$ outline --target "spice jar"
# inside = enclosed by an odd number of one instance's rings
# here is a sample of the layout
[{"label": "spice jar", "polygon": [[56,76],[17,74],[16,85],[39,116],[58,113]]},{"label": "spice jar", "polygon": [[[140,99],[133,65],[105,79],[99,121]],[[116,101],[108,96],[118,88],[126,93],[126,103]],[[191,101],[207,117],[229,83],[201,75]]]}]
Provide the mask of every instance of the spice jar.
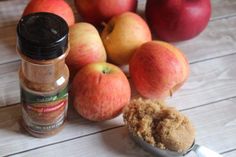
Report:
[{"label": "spice jar", "polygon": [[67,112],[68,100],[68,93],[67,88],[69,76],[69,70],[65,63],[65,58],[67,55],[69,50],[68,45],[68,26],[62,18],[53,14],[40,12],[42,13],[34,13],[21,18],[17,26],[17,51],[21,58],[21,66],[19,72],[21,98],[23,123],[24,128],[32,135],[38,137],[44,137],[56,134],[58,132],[63,128]]}]

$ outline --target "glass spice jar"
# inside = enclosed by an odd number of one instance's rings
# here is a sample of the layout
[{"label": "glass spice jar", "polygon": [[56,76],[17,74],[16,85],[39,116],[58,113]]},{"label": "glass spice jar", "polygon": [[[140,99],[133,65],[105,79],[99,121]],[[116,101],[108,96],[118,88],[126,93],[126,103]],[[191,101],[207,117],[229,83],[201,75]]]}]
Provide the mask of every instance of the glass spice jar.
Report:
[{"label": "glass spice jar", "polygon": [[44,137],[56,134],[58,132],[63,128],[67,112],[68,102],[68,93],[67,88],[69,77],[69,70],[65,63],[65,58],[67,55],[69,50],[68,43],[68,26],[62,18],[54,14],[41,12],[39,13],[34,13],[21,18],[17,26],[17,51],[21,58],[21,66],[19,72],[21,98],[23,123],[24,128],[32,135],[38,137]]}]

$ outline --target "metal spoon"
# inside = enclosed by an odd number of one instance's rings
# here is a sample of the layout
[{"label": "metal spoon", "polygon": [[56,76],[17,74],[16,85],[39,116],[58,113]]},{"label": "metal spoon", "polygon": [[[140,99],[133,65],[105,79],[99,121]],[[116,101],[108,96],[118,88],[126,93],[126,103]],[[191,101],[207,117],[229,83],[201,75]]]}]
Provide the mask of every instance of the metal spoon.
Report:
[{"label": "metal spoon", "polygon": [[197,155],[199,157],[223,157],[223,156],[203,146],[201,146],[197,144],[195,144],[195,140],[193,143],[191,147],[185,152],[181,153],[173,151],[168,150],[164,150],[153,146],[150,144],[146,142],[136,135],[130,132],[130,135],[133,140],[140,146],[147,151],[158,157],[182,157],[186,155],[191,151],[194,151]]}]

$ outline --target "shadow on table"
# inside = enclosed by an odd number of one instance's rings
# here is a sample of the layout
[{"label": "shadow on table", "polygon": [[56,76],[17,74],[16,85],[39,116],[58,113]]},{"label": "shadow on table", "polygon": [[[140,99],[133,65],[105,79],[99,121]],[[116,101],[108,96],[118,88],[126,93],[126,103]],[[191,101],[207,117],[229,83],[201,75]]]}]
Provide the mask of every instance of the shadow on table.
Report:
[{"label": "shadow on table", "polygon": [[127,128],[125,126],[123,127],[118,128],[111,130],[110,130],[101,134],[103,142],[104,142],[104,146],[106,146],[108,150],[110,150],[119,156],[123,156],[140,157],[151,157],[151,155],[150,154],[146,152],[133,141],[132,140],[129,135],[128,132]]},{"label": "shadow on table", "polygon": [[1,110],[2,112],[0,114],[0,125],[1,123],[0,129],[0,133],[6,133],[10,135],[17,134],[23,134],[27,135],[27,133],[23,128],[21,124],[22,120],[21,118],[22,116],[21,112],[21,108],[19,104],[15,105],[13,105],[5,108]]}]

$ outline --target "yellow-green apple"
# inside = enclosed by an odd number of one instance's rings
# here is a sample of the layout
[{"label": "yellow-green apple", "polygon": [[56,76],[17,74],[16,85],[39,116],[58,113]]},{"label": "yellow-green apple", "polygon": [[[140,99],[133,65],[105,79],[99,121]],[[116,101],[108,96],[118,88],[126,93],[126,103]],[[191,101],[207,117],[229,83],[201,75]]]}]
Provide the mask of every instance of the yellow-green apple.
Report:
[{"label": "yellow-green apple", "polygon": [[105,22],[107,21],[114,16],[118,15],[124,12],[131,11],[136,11],[137,5],[137,0],[75,0],[75,5],[78,12],[81,15],[85,22],[87,22],[91,23],[95,25],[99,25],[103,22]]},{"label": "yellow-green apple", "polygon": [[28,4],[24,10],[23,15],[23,16],[31,13],[38,12],[48,12],[56,14],[59,16],[60,16],[66,21],[69,26],[74,24],[75,22],[75,20],[73,12],[70,6],[63,0],[31,0]]},{"label": "yellow-green apple", "polygon": [[180,41],[190,39],[196,36],[202,32],[207,25],[211,15],[211,4],[210,0],[147,0],[146,7],[146,17],[148,22],[150,26],[153,31],[160,39],[168,41]]},{"label": "yellow-green apple", "polygon": [[131,78],[137,91],[139,92],[141,96],[148,98],[155,99],[163,99],[168,96],[171,96],[173,92],[174,92],[180,88],[189,76],[189,64],[187,59],[183,53],[178,49],[172,45],[165,42],[157,41],[151,41],[144,44],[137,49],[130,62],[130,72]]},{"label": "yellow-green apple", "polygon": [[136,48],[137,48],[144,43],[151,40],[151,33],[148,26],[144,20],[141,17],[134,13],[128,12],[127,12],[120,15],[113,17],[106,25],[101,35],[104,44],[110,61],[118,65],[123,65],[128,64],[129,61]]},{"label": "yellow-green apple", "polygon": [[93,63],[87,65],[80,70],[76,75],[73,81],[72,86],[72,90],[74,97],[73,104],[77,112],[83,117],[92,121],[101,121],[110,119],[115,117],[120,114],[124,106],[128,104],[130,100],[131,95],[131,91],[129,83],[126,77],[122,71],[116,66],[109,63],[103,62],[99,62]]},{"label": "yellow-green apple", "polygon": [[66,62],[70,70],[70,78],[72,79],[78,70],[79,70],[85,65],[94,62],[102,61],[106,61],[106,52],[99,34],[95,27],[91,24],[82,22],[81,23],[77,23],[73,25],[69,28],[69,36],[70,50],[68,55],[66,58]]}]

